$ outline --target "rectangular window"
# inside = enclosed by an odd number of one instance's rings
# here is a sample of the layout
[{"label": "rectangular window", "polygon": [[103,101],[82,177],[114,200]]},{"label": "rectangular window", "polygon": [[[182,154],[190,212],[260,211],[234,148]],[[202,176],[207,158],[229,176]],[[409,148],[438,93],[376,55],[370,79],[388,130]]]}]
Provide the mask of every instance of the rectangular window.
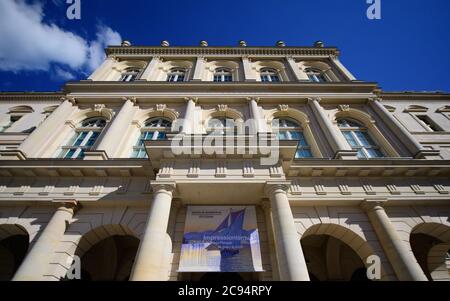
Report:
[{"label": "rectangular window", "polygon": [[433,132],[438,131],[442,131],[442,130],[437,124],[433,122],[429,116],[425,115],[415,115],[428,130]]}]

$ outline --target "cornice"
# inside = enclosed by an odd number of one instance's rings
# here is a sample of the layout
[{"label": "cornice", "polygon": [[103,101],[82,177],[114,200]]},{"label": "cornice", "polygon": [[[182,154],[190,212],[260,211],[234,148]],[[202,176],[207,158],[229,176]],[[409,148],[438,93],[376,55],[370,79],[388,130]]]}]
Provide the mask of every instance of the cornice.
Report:
[{"label": "cornice", "polygon": [[442,92],[410,92],[404,91],[406,92],[381,92],[378,94],[381,99],[389,101],[390,100],[446,100],[450,100],[450,93]]},{"label": "cornice", "polygon": [[4,102],[11,101],[56,101],[61,102],[61,97],[63,97],[65,93],[59,92],[0,92],[0,101]]},{"label": "cornice", "polygon": [[125,56],[129,55],[136,56],[162,56],[166,55],[179,56],[202,56],[206,55],[217,56],[283,56],[338,56],[339,52],[337,48],[333,47],[320,48],[308,47],[224,47],[176,47],[134,46],[130,47],[110,46],[105,51],[108,56]]},{"label": "cornice", "polygon": [[308,83],[290,82],[272,83],[250,82],[233,82],[225,84],[221,83],[193,81],[191,82],[166,82],[160,81],[156,82],[146,81],[140,81],[124,83],[122,82],[100,81],[81,81],[79,82],[68,82],[64,87],[63,91],[68,94],[71,93],[80,93],[93,92],[97,93],[106,92],[116,92],[120,91],[124,93],[143,92],[212,92],[222,92],[231,91],[235,93],[240,91],[253,92],[280,92],[284,93],[291,92],[319,92],[324,93],[331,92],[336,93],[340,92],[363,93],[372,93],[378,87],[376,82],[344,82],[322,83]]}]

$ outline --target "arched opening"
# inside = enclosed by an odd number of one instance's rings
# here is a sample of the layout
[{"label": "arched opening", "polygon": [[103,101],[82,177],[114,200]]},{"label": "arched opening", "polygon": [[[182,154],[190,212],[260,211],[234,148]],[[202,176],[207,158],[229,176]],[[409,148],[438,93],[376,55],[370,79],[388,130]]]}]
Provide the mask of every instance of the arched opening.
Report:
[{"label": "arched opening", "polygon": [[12,279],[15,273],[24,259],[29,247],[29,236],[27,232],[21,227],[17,225],[1,225],[0,228],[0,281],[8,281]]},{"label": "arched opening", "polygon": [[[369,256],[377,254],[373,250],[371,245],[361,236],[348,228],[337,224],[325,223],[320,223],[310,227],[302,234],[301,243],[308,271],[310,275],[310,279],[317,281],[367,281],[366,268],[369,264],[366,265],[366,260]],[[384,266],[380,266],[381,279],[386,277]]]},{"label": "arched opening", "polygon": [[320,235],[310,235],[302,239],[301,243],[310,276],[313,275],[312,280],[319,281],[355,281],[368,280],[366,273],[366,269],[363,261],[353,249],[344,242],[329,235],[324,234]]},{"label": "arched opening", "polygon": [[[139,245],[139,239],[130,234],[123,233],[111,235],[92,244],[87,241],[92,241],[93,237],[98,236],[93,232],[103,232],[104,228],[100,230],[98,229],[85,234],[79,244],[75,254],[80,256],[81,268],[81,280],[88,281],[128,281],[130,276],[134,261]],[[91,245],[86,251],[80,246]]]},{"label": "arched opening", "polygon": [[429,281],[443,280],[450,281],[450,272],[448,268],[450,249],[450,227],[440,224],[430,223],[426,223],[420,225],[413,229],[410,236],[410,243],[412,251],[424,273]]}]

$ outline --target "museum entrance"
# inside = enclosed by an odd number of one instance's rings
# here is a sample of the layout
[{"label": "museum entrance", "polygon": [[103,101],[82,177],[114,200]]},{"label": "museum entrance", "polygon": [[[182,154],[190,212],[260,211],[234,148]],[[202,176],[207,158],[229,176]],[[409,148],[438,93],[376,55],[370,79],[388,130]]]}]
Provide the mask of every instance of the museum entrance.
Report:
[{"label": "museum entrance", "polygon": [[29,247],[29,236],[27,232],[21,227],[17,225],[11,225],[0,225],[0,281],[8,281],[12,279],[15,273],[24,259]]},{"label": "museum entrance", "polygon": [[254,281],[259,281],[258,273],[250,272],[240,272],[242,273],[234,272],[198,272],[184,273],[179,273],[178,280],[183,281],[194,281],[217,282],[231,282]]}]

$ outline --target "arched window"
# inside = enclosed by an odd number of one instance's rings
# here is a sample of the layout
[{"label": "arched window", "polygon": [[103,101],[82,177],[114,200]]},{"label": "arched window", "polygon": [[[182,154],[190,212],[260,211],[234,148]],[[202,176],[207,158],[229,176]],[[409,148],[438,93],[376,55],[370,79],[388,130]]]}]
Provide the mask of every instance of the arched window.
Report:
[{"label": "arched window", "polygon": [[126,82],[130,82],[136,80],[141,71],[140,69],[130,68],[128,68],[123,72],[119,81]]},{"label": "arched window", "polygon": [[91,150],[97,139],[101,133],[106,124],[106,119],[102,117],[95,117],[93,118],[89,118],[81,122],[75,130],[75,134],[69,141],[67,145],[63,146],[59,155],[59,158],[74,159],[80,159],[84,157],[84,152],[87,150]]},{"label": "arched window", "polygon": [[264,82],[280,82],[280,78],[278,73],[276,70],[269,68],[264,68],[260,70],[261,81]]},{"label": "arched window", "polygon": [[321,70],[313,68],[307,68],[306,70],[305,68],[305,73],[306,73],[308,77],[311,82],[327,82],[329,81],[325,75]]},{"label": "arched window", "polygon": [[170,132],[172,123],[170,120],[159,117],[156,118],[152,118],[146,121],[145,126],[141,129],[141,133],[139,137],[137,142],[133,148],[132,157],[135,158],[147,158],[147,154],[145,150],[144,140],[163,140],[167,139],[167,132]]},{"label": "arched window", "polygon": [[272,123],[272,129],[278,133],[278,139],[283,140],[299,140],[298,148],[295,155],[295,158],[309,158],[313,157],[311,150],[311,148],[307,142],[301,127],[294,121],[290,119],[274,119]]},{"label": "arched window", "polygon": [[358,152],[357,154],[358,158],[375,158],[384,157],[384,156],[379,147],[375,143],[373,139],[370,136],[366,128],[359,123],[355,121],[348,119],[338,119],[338,125],[342,133],[351,147]]},{"label": "arched window", "polygon": [[229,69],[225,68],[217,68],[214,73],[214,82],[230,82],[234,79],[232,77],[232,73]]},{"label": "arched window", "polygon": [[186,70],[181,68],[174,68],[172,69],[171,69],[167,77],[167,81],[170,82],[181,82],[185,80]]},{"label": "arched window", "polygon": [[228,135],[237,133],[237,129],[235,126],[235,122],[233,119],[225,117],[214,117],[208,121],[207,132],[212,133],[220,135],[228,134]]}]

